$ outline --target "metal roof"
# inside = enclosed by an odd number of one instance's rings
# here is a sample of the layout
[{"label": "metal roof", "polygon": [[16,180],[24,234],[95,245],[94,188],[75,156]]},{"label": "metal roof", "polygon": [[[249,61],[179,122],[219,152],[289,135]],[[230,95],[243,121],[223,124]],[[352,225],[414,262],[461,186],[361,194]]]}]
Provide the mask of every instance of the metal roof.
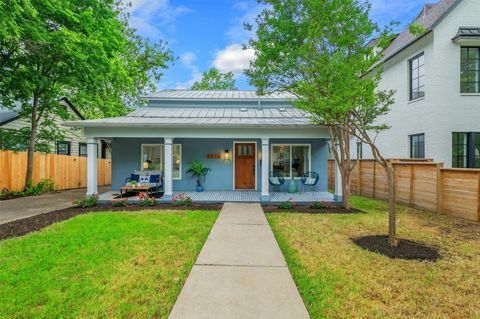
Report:
[{"label": "metal roof", "polygon": [[[460,0],[442,0],[437,3],[424,5],[421,11],[414,21],[428,30],[427,34],[440,22],[445,15],[449,13]],[[424,36],[415,36],[411,34],[408,27],[400,33],[383,52],[384,57],[383,60],[388,60]]]},{"label": "metal roof", "polygon": [[307,115],[302,111],[292,107],[278,108],[262,108],[210,107],[205,108],[191,107],[172,108],[164,107],[142,107],[126,116],[120,117],[81,121],[74,121],[66,122],[65,125],[70,126],[92,127],[105,126],[155,126],[178,127],[254,127],[259,126],[284,127],[313,125]]},{"label": "metal roof", "polygon": [[167,100],[171,99],[192,100],[282,100],[295,99],[294,95],[287,93],[275,93],[264,95],[257,95],[255,90],[250,90],[178,90],[169,89],[165,90],[162,90],[145,97],[147,99],[156,99]]},{"label": "metal roof", "polygon": [[480,38],[480,27],[460,27],[456,36],[452,39],[454,42],[461,38],[468,39],[466,38],[472,39],[472,38],[476,39]]}]

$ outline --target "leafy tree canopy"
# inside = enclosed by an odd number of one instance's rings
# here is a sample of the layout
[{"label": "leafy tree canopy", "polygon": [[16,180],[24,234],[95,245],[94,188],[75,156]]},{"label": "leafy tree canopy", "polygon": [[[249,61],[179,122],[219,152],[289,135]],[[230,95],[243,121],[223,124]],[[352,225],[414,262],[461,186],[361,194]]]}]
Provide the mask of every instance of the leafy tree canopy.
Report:
[{"label": "leafy tree canopy", "polygon": [[212,67],[209,71],[203,72],[201,81],[198,81],[193,84],[191,88],[193,90],[237,90],[235,83],[234,75],[232,72],[222,73],[217,68]]}]

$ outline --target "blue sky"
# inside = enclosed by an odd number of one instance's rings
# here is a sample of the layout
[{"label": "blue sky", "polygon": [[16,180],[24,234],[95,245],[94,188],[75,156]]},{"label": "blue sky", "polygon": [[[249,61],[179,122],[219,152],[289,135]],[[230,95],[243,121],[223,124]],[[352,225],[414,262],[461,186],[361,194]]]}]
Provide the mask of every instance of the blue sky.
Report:
[{"label": "blue sky", "polygon": [[[253,55],[253,51],[245,51],[241,49],[241,44],[247,41],[250,36],[243,28],[243,23],[253,21],[261,8],[255,1],[245,0],[192,0],[188,1],[172,0],[131,0],[131,25],[136,28],[139,34],[153,41],[161,39],[166,40],[170,48],[178,59],[167,71],[158,85],[159,89],[168,88],[179,88],[186,89],[190,87],[194,81],[201,78],[201,73],[213,66],[225,72],[234,71],[239,89],[251,89],[242,71],[248,64]],[[401,22],[397,31],[400,31],[412,21],[424,4],[432,1],[426,0],[370,0],[372,4],[372,16],[381,26],[393,20]]]}]

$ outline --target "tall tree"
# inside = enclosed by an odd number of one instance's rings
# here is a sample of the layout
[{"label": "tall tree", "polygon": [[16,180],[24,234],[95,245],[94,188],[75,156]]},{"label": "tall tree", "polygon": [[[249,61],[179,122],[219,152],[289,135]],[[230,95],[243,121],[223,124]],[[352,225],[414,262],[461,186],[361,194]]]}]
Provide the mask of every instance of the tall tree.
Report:
[{"label": "tall tree", "polygon": [[[358,133],[353,116],[359,110],[366,114],[377,106],[382,97],[392,96],[390,92],[385,92],[377,89],[381,74],[381,68],[377,66],[381,58],[374,50],[386,48],[392,36],[390,27],[381,30],[369,17],[370,3],[360,0],[260,0],[266,7],[257,18],[256,38],[250,40],[248,45],[255,50],[256,56],[246,73],[251,83],[261,93],[276,91],[284,91],[292,93],[297,97],[292,103],[309,114],[313,122],[330,128],[332,151],[339,166],[343,182],[343,205],[349,209],[350,176],[355,164],[350,157],[350,138]],[[376,36],[375,47],[367,44]],[[375,120],[380,116],[378,111],[375,116],[370,116]],[[395,215],[394,206],[391,214]],[[251,29],[251,25],[246,26]]]},{"label": "tall tree", "polygon": [[172,55],[163,42],[152,44],[136,35],[134,30],[128,26],[128,16],[122,3],[114,0],[3,0],[0,4],[0,14],[2,18],[0,36],[0,102],[3,106],[15,109],[29,122],[29,137],[26,182],[31,182],[33,167],[33,159],[39,127],[44,120],[56,116],[67,119],[68,113],[58,101],[59,97],[66,95],[89,117],[122,115],[138,101],[140,96],[154,89],[153,80],[158,81],[167,65],[172,59]]},{"label": "tall tree", "polygon": [[235,83],[234,74],[231,72],[223,73],[213,67],[209,71],[203,72],[201,81],[194,82],[191,88],[193,90],[237,90]]}]

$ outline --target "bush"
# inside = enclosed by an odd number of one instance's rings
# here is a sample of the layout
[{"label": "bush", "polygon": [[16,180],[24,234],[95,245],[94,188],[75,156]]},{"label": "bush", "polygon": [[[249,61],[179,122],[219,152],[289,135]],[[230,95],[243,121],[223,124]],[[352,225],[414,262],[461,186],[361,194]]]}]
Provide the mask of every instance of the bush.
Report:
[{"label": "bush", "polygon": [[124,198],[126,199],[119,199],[112,201],[112,206],[115,207],[127,207],[128,205],[128,199]]},{"label": "bush", "polygon": [[286,202],[282,203],[278,205],[278,208],[283,209],[292,209],[295,205],[294,201],[292,200],[294,199],[290,199]]},{"label": "bush", "polygon": [[324,202],[318,202],[316,201],[312,203],[310,207],[312,209],[323,209],[328,207],[328,205]]},{"label": "bush", "polygon": [[98,197],[97,195],[93,195],[88,197],[85,196],[78,200],[73,203],[79,208],[88,208],[96,206],[98,201]]},{"label": "bush", "polygon": [[42,178],[37,184],[33,184],[33,182],[28,182],[26,186],[25,190],[23,193],[24,196],[31,196],[38,195],[49,192],[53,191],[55,187],[54,183],[51,179],[47,178]]},{"label": "bush", "polygon": [[172,197],[172,204],[175,206],[191,206],[193,202],[191,197],[184,194],[185,193],[181,193]]}]

